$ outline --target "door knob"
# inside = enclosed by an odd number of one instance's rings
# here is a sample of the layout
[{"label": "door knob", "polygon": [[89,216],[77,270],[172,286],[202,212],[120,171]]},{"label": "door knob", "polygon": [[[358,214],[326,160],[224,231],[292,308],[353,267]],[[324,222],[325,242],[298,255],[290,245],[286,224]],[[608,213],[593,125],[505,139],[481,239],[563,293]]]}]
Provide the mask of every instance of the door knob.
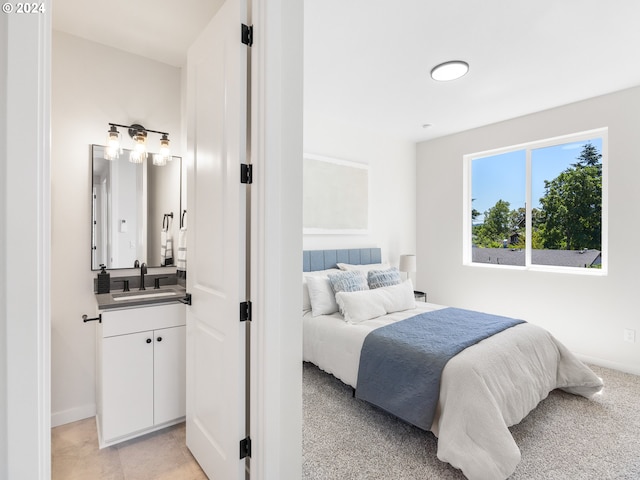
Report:
[{"label": "door knob", "polygon": [[146,344],[147,342],[148,344],[152,342],[153,341],[149,338],[147,338],[146,340]]}]

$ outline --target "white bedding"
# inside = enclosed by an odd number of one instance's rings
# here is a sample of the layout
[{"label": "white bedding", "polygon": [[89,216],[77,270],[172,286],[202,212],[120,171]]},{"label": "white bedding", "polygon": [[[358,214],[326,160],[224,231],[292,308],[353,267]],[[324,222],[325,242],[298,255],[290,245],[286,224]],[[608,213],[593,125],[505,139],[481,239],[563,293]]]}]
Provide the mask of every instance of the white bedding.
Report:
[{"label": "white bedding", "polygon": [[[471,480],[505,479],[514,471],[520,460],[520,452],[507,427],[519,422],[556,387],[568,392],[590,397],[602,388],[602,381],[548,332],[528,322],[508,329],[466,349],[449,361],[443,370],[438,408],[430,430],[438,437],[438,458],[461,470]],[[303,315],[303,358],[355,388],[357,380],[360,351],[366,335],[374,329],[425,312],[445,307],[418,301],[415,309],[390,314],[354,325],[346,323],[339,313],[313,317],[309,311]]]}]

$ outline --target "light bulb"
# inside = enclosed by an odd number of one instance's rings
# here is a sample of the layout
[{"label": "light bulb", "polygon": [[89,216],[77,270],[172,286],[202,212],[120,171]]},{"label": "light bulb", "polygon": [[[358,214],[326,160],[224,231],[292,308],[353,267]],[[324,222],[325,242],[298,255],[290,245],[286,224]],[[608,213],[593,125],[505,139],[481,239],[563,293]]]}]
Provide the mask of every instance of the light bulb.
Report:
[{"label": "light bulb", "polygon": [[136,143],[135,146],[135,150],[140,153],[142,153],[146,152],[146,137],[141,130],[136,135],[134,139]]},{"label": "light bulb", "polygon": [[165,161],[170,158],[171,154],[170,149],[170,142],[168,138],[167,134],[163,134],[161,139],[160,142],[160,155],[164,157]]},{"label": "light bulb", "polygon": [[120,141],[120,134],[113,124],[108,131],[107,144],[107,148],[105,149],[105,153],[104,157],[108,160],[114,160],[118,158],[121,152]]}]

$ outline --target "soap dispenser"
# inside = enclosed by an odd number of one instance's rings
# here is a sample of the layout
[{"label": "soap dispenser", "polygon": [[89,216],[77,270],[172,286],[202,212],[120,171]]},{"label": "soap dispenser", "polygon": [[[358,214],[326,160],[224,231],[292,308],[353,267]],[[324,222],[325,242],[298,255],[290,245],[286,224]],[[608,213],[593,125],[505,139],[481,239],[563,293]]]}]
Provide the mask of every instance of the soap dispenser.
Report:
[{"label": "soap dispenser", "polygon": [[110,274],[106,271],[106,267],[104,264],[100,264],[101,270],[97,276],[97,294],[110,293]]}]

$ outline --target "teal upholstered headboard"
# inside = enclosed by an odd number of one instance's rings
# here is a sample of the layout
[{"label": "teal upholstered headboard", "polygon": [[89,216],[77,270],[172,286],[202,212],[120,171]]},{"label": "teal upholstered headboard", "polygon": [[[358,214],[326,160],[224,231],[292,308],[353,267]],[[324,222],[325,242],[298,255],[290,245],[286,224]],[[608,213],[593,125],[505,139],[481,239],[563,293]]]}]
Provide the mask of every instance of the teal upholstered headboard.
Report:
[{"label": "teal upholstered headboard", "polygon": [[355,249],[314,250],[308,250],[303,252],[303,272],[323,270],[331,268],[337,268],[337,263],[344,263],[360,265],[368,264],[381,263],[381,248],[359,248]]}]

